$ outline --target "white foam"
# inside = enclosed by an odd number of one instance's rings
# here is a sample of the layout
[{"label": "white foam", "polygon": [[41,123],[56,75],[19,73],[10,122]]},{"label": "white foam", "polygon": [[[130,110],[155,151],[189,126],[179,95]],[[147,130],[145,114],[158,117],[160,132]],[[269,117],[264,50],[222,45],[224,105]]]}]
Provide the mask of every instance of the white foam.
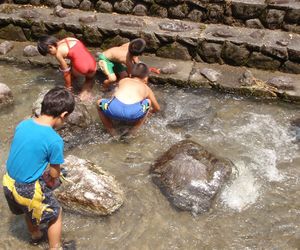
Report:
[{"label": "white foam", "polygon": [[227,186],[223,191],[221,195],[221,199],[224,204],[234,210],[240,211],[246,208],[250,205],[254,203],[257,199],[259,197],[260,185],[256,180],[252,172],[249,168],[245,166],[244,162],[240,162],[235,164],[239,171],[238,177],[234,180],[232,184]]}]

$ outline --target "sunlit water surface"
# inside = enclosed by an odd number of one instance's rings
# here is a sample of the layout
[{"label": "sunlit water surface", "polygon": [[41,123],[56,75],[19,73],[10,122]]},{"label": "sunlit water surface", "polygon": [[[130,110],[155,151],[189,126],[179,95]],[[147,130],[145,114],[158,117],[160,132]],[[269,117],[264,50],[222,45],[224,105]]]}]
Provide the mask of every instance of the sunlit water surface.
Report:
[{"label": "sunlit water surface", "polygon": [[[300,186],[299,182],[300,170],[300,157],[299,144],[295,143],[295,132],[291,129],[290,121],[300,116],[299,106],[283,103],[265,102],[239,98],[210,91],[182,89],[170,86],[152,86],[157,97],[163,108],[161,114],[151,117],[141,129],[136,137],[121,141],[112,140],[105,132],[96,115],[94,104],[89,107],[97,124],[88,133],[94,133],[92,142],[74,148],[67,152],[92,161],[101,166],[116,177],[125,191],[126,198],[123,206],[115,213],[108,217],[91,217],[65,212],[63,219],[63,241],[74,241],[77,249],[295,249],[300,248]],[[194,216],[187,212],[181,212],[174,209],[151,181],[149,170],[150,164],[173,144],[185,138],[189,138],[205,146],[212,152],[220,156],[229,158],[235,165],[233,180],[225,186],[216,205],[212,211],[203,215]],[[61,75],[56,71],[49,69],[36,69],[0,64],[0,82],[6,83],[12,90],[15,98],[15,106],[0,110],[0,152],[1,176],[4,172],[11,138],[16,124],[31,113],[32,104],[40,92],[57,84],[63,84]],[[29,237],[21,216],[17,217],[11,214],[1,191],[1,202],[0,249],[37,249],[28,244]],[[102,94],[98,85],[94,87],[94,93],[97,97]],[[185,124],[178,124],[180,120],[185,120]]]}]

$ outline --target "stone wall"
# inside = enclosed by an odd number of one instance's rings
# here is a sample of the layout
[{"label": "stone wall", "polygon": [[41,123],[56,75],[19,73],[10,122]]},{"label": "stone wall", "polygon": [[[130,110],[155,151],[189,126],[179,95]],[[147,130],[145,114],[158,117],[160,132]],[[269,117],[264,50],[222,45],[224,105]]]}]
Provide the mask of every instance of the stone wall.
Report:
[{"label": "stone wall", "polygon": [[45,8],[38,8],[34,10],[26,10],[20,8],[12,10],[10,14],[0,12],[0,38],[8,40],[23,41],[36,41],[42,34],[49,34],[61,38],[68,36],[73,36],[82,40],[88,45],[97,47],[102,50],[113,46],[117,46],[135,38],[141,37],[145,39],[147,43],[146,52],[162,57],[186,60],[193,59],[200,62],[216,63],[250,67],[271,70],[278,70],[291,73],[300,73],[300,35],[295,35],[291,38],[288,33],[232,27],[211,24],[206,27],[200,27],[191,22],[177,22],[152,18],[151,21],[146,22],[140,17],[126,17],[108,14],[101,14],[91,15],[85,11],[86,16],[80,15],[79,10],[73,10],[69,17],[60,18],[53,15],[53,10]]},{"label": "stone wall", "polygon": [[6,0],[18,4],[46,5],[52,7],[60,5],[66,8],[79,9],[88,11],[95,10],[99,12],[110,13],[114,12],[124,14],[131,14],[141,16],[155,16],[164,18],[183,19],[199,22],[210,23],[223,23],[228,25],[243,26],[255,28],[281,29],[297,33],[300,33],[300,2],[291,0],[254,0],[252,1],[242,0],[155,0]]}]

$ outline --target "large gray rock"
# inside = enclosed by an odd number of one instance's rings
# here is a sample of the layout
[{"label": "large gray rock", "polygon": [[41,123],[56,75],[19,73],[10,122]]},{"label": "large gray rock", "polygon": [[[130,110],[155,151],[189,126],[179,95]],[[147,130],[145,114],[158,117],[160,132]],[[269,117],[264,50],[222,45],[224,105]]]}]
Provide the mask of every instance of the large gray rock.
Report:
[{"label": "large gray rock", "polygon": [[169,12],[169,16],[173,18],[182,19],[186,17],[189,11],[189,6],[188,8],[187,4],[182,4],[184,5],[178,5],[174,7],[170,7],[168,11]]},{"label": "large gray rock", "polygon": [[0,83],[0,107],[5,106],[9,104],[13,103],[13,97],[12,93],[10,89],[6,84]]},{"label": "large gray rock", "polygon": [[287,90],[294,90],[295,88],[296,83],[292,80],[292,78],[285,76],[277,76],[279,77],[274,77],[268,80],[266,83],[273,87],[278,88],[276,89]]},{"label": "large gray rock", "polygon": [[58,5],[54,8],[53,13],[54,15],[59,17],[62,18],[66,17],[68,14],[67,10],[62,7],[63,6]]},{"label": "large gray rock", "polygon": [[232,169],[232,163],[228,160],[218,158],[214,155],[206,150],[199,144],[189,140],[185,140],[174,145],[152,165],[150,171],[152,175],[152,179],[155,184],[159,186],[162,191],[173,205],[180,209],[190,211],[195,214],[207,212],[212,206],[223,185],[230,176]]},{"label": "large gray rock", "polygon": [[260,15],[266,6],[264,5],[252,4],[240,2],[233,2],[232,5],[232,12],[234,17],[241,19],[249,19],[257,17]]},{"label": "large gray rock", "polygon": [[10,50],[12,50],[14,46],[12,42],[8,41],[5,41],[1,43],[0,46],[0,54],[3,55],[7,54]]},{"label": "large gray rock", "polygon": [[213,43],[209,43],[204,41],[204,42],[201,43],[198,49],[198,53],[204,61],[208,62],[209,63],[217,63],[222,64],[223,62],[222,57],[221,59],[222,44]]},{"label": "large gray rock", "polygon": [[146,16],[147,14],[147,7],[145,5],[141,4],[137,4],[134,8],[133,10],[133,14],[135,15],[142,16]]},{"label": "large gray rock", "polygon": [[260,69],[275,70],[279,68],[281,64],[281,62],[270,57],[262,54],[258,52],[253,52],[250,56],[248,61],[247,64],[250,67],[258,68]]},{"label": "large gray rock", "polygon": [[247,62],[248,56],[249,58],[250,53],[246,47],[245,45],[236,45],[230,42],[225,41],[222,51],[222,56],[225,62],[232,65],[243,65]]},{"label": "large gray rock", "polygon": [[196,22],[201,22],[203,18],[203,14],[204,15],[200,10],[195,9],[193,10],[188,14],[188,18],[193,21]]},{"label": "large gray rock", "polygon": [[96,4],[96,10],[100,11],[98,12],[111,13],[113,11],[113,7],[111,3],[99,0]]},{"label": "large gray rock", "polygon": [[157,56],[169,58],[176,59],[186,60],[190,60],[191,58],[191,57],[187,48],[176,42],[162,47],[157,51]]},{"label": "large gray rock", "polygon": [[265,13],[261,16],[261,20],[267,28],[272,29],[277,29],[281,28],[284,19],[285,13],[285,11],[281,10],[273,9],[269,9],[264,12]]},{"label": "large gray rock", "polygon": [[119,1],[115,2],[114,7],[116,10],[118,12],[127,14],[131,13],[134,7],[134,5],[133,1],[129,0],[121,0],[123,1]]},{"label": "large gray rock", "polygon": [[63,166],[67,171],[67,176],[60,187],[54,191],[57,198],[63,206],[66,209],[88,215],[109,215],[115,211],[123,204],[124,198],[124,194],[119,184],[113,176],[104,171],[98,166],[91,162],[69,154],[65,159]]},{"label": "large gray rock", "polygon": [[62,6],[68,8],[75,8],[79,7],[80,1],[78,0],[62,0]]}]

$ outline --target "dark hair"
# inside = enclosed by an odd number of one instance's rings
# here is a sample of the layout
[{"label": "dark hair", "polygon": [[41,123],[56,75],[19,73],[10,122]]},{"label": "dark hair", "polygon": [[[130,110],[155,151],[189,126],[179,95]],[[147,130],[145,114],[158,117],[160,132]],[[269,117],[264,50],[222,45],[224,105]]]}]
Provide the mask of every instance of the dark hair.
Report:
[{"label": "dark hair", "polygon": [[55,117],[57,117],[63,113],[64,112],[68,112],[68,114],[72,113],[74,109],[75,105],[75,100],[73,94],[69,91],[63,87],[59,86],[52,89],[46,93],[42,102],[41,109],[41,114],[43,115],[47,115]]},{"label": "dark hair", "polygon": [[58,39],[52,36],[51,36],[44,35],[40,37],[37,43],[37,48],[40,54],[44,56],[46,56],[49,51],[49,45],[56,46],[57,46]]},{"label": "dark hair", "polygon": [[129,47],[129,53],[133,55],[133,56],[137,56],[142,54],[145,49],[146,45],[146,44],[145,40],[144,40],[140,38],[136,39],[135,39],[130,42]]},{"label": "dark hair", "polygon": [[131,76],[133,77],[137,77],[141,79],[145,79],[144,78],[149,76],[149,69],[147,65],[143,63],[136,63],[138,64],[134,64],[131,72]]}]

